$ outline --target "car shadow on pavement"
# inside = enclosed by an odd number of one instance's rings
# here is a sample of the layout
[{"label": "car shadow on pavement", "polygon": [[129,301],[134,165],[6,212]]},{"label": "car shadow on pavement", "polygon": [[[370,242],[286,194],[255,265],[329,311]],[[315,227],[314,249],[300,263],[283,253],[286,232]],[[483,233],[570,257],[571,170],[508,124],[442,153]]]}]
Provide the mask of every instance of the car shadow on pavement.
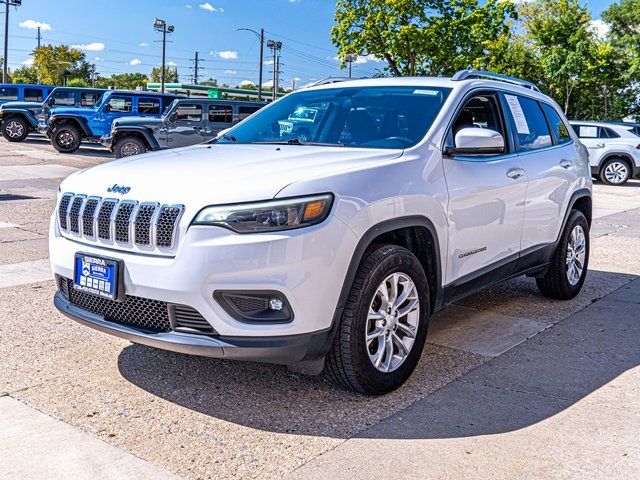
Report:
[{"label": "car shadow on pavement", "polygon": [[[70,155],[82,157],[97,157],[114,158],[112,153],[98,144],[87,143],[83,142],[78,150]],[[49,139],[43,135],[31,135],[21,143],[24,144],[38,146],[49,146],[50,153],[58,153],[51,145],[51,143]]]},{"label": "car shadow on pavement", "polygon": [[[517,430],[544,420],[564,410],[607,384],[626,371],[640,365],[640,279],[634,275],[625,275],[624,286],[602,299],[587,299],[588,305],[575,313],[501,355],[491,359],[449,348],[427,344],[420,364],[407,384],[397,391],[381,397],[369,398],[349,393],[334,387],[323,377],[306,377],[289,373],[284,367],[256,363],[227,361],[182,355],[138,345],[128,346],[120,353],[118,367],[123,377],[142,389],[170,402],[199,413],[255,429],[293,434],[348,438],[355,435],[368,438],[420,439],[461,437],[493,434]],[[539,297],[532,304],[532,314],[553,307],[557,302]],[[491,289],[505,288],[505,299],[516,296],[517,288],[512,284]],[[598,272],[600,276],[614,275],[618,281],[623,274]],[[533,295],[530,286],[523,286],[523,295]],[[391,415],[406,407],[397,417]]]}]

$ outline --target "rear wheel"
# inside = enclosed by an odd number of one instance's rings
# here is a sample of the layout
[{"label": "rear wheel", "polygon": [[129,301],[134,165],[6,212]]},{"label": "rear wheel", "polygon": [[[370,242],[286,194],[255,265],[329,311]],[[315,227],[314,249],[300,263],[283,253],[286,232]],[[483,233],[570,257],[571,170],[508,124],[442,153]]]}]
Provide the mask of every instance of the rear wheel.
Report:
[{"label": "rear wheel", "polygon": [[621,185],[627,182],[631,176],[631,168],[629,164],[626,160],[619,158],[613,158],[606,161],[603,165],[600,174],[600,178],[605,184],[612,185]]},{"label": "rear wheel", "polygon": [[429,318],[429,299],[427,279],[419,261],[409,250],[395,245],[386,245],[373,250],[361,263],[348,298],[332,349],[327,357],[326,366],[329,377],[338,385],[366,395],[380,395],[396,389],[408,379],[419,361],[425,342]]},{"label": "rear wheel", "polygon": [[551,260],[549,268],[544,277],[536,279],[537,285],[541,293],[546,297],[565,300],[575,297],[581,290],[586,277],[589,257],[589,228],[587,220],[582,212],[573,210],[570,215],[561,239]]},{"label": "rear wheel", "polygon": [[82,137],[78,128],[69,124],[64,124],[53,128],[51,136],[51,141],[52,145],[58,152],[65,153],[73,153],[79,149]]},{"label": "rear wheel", "polygon": [[2,123],[2,134],[8,141],[13,142],[21,142],[28,136],[29,132],[29,127],[27,123],[24,119],[19,116],[10,117]]},{"label": "rear wheel", "polygon": [[146,152],[146,148],[143,142],[139,139],[135,137],[131,136],[125,136],[117,141],[114,150],[114,154],[116,158],[128,157],[129,156],[141,154]]}]

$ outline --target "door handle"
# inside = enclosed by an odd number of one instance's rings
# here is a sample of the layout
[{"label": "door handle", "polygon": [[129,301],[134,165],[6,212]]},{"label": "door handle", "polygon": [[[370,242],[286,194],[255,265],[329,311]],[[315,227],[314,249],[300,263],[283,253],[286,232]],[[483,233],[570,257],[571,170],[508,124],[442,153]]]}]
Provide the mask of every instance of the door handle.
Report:
[{"label": "door handle", "polygon": [[559,163],[560,166],[565,169],[569,169],[572,165],[573,167],[573,162],[570,160],[566,159],[562,159]]},{"label": "door handle", "polygon": [[605,146],[605,144],[603,143],[598,143],[594,146],[597,148],[604,148]]},{"label": "door handle", "polygon": [[512,168],[507,171],[506,176],[512,179],[517,179],[521,177],[525,174],[524,170],[520,168]]}]

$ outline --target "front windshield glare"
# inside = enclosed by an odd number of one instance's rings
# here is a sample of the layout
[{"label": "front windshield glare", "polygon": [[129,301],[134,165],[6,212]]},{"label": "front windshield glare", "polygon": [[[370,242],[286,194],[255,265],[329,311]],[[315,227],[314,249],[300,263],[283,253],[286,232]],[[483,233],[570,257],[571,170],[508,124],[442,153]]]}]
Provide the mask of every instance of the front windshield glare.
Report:
[{"label": "front windshield glare", "polygon": [[315,144],[335,146],[396,149],[413,146],[422,139],[433,122],[450,92],[449,88],[433,87],[403,87],[350,87],[303,91],[287,95],[276,103],[260,111],[250,119],[232,129],[219,139],[219,143],[236,143],[240,144],[257,143],[294,144],[298,145]]}]

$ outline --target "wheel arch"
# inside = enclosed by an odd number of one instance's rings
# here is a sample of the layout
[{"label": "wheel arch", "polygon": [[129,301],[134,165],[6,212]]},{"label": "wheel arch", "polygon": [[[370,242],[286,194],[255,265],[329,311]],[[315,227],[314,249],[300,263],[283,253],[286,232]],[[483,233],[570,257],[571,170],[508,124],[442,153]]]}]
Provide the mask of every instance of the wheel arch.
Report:
[{"label": "wheel arch", "polygon": [[629,167],[632,173],[636,169],[635,162],[631,154],[627,152],[617,151],[615,152],[611,152],[605,155],[600,161],[598,167],[598,175],[600,175],[603,167],[605,163],[609,160],[613,159],[618,158],[627,162]]},{"label": "wheel arch", "polygon": [[81,133],[84,137],[88,137],[92,136],[91,130],[89,129],[88,124],[86,119],[73,116],[53,116],[49,122],[50,126],[50,130],[52,130],[58,126],[63,125],[71,125],[79,129]]},{"label": "wheel arch", "polygon": [[123,138],[127,136],[133,136],[136,138],[140,139],[148,150],[155,150],[159,149],[159,145],[151,133],[148,128],[139,128],[117,129],[117,127],[113,134],[113,143],[114,149],[116,143]]},{"label": "wheel arch", "polygon": [[560,242],[563,233],[566,227],[567,222],[572,210],[576,209],[580,211],[585,215],[589,227],[591,227],[592,217],[592,195],[590,190],[585,188],[574,191],[571,197],[564,215],[562,225],[555,243],[556,245]]}]

